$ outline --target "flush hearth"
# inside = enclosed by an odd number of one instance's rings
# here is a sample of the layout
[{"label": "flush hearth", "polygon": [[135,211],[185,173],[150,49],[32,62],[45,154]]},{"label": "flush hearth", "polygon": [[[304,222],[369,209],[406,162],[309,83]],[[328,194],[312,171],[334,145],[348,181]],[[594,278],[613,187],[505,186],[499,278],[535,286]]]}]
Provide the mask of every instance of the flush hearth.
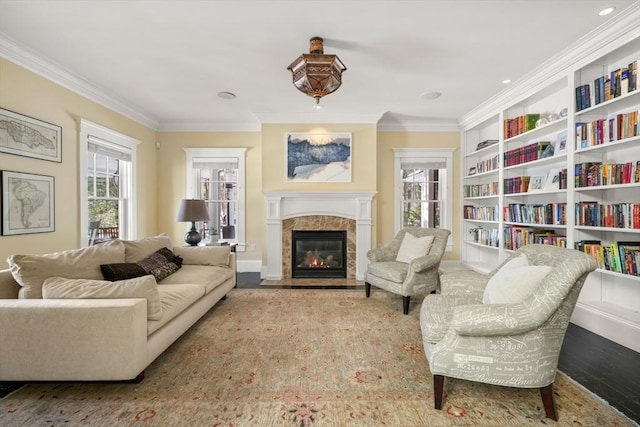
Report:
[{"label": "flush hearth", "polygon": [[293,278],[346,278],[347,267],[346,250],[347,235],[346,231],[332,231],[320,230],[306,231],[294,230],[292,233],[292,261],[291,269]]}]

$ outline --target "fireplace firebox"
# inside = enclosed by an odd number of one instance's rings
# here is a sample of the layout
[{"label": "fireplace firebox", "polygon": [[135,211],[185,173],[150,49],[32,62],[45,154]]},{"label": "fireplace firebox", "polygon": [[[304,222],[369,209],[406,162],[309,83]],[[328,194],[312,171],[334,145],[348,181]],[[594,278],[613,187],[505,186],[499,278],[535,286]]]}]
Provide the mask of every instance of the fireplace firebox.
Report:
[{"label": "fireplace firebox", "polygon": [[292,233],[292,278],[346,278],[347,265],[346,248],[347,235],[346,231],[332,231],[320,230],[306,231],[294,230]]}]

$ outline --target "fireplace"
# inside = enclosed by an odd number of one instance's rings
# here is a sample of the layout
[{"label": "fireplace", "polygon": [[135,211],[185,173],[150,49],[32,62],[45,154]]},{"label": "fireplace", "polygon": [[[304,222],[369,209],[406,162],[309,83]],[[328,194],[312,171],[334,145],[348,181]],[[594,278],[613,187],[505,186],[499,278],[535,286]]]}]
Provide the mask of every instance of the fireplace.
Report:
[{"label": "fireplace", "polygon": [[316,230],[309,231],[305,230],[294,230],[292,233],[292,264],[291,269],[293,278],[346,278],[347,264],[347,252],[346,247],[347,235],[346,231],[338,231]]}]

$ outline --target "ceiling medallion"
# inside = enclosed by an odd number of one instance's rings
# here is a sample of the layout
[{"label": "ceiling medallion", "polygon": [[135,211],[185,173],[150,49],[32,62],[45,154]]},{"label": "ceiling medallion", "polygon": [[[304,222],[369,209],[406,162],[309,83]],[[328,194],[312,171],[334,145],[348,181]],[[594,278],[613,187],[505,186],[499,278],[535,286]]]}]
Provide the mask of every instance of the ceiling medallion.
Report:
[{"label": "ceiling medallion", "polygon": [[341,86],[342,80],[342,72],[347,69],[339,58],[335,55],[325,55],[323,49],[323,39],[319,37],[314,37],[310,39],[310,47],[309,54],[302,54],[290,65],[286,68],[292,72],[293,82],[297,89],[315,99],[318,106],[322,97],[335,91]]}]

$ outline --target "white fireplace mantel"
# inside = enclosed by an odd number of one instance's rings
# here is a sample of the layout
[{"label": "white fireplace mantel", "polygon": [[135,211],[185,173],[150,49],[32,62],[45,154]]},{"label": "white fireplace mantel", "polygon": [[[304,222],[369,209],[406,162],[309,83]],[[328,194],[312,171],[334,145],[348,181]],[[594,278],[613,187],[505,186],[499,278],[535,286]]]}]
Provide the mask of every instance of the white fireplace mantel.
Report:
[{"label": "white fireplace mantel", "polygon": [[366,252],[371,249],[372,239],[372,202],[375,192],[271,192],[265,194],[267,205],[267,216],[266,220],[267,228],[267,261],[266,272],[263,276],[268,280],[282,280],[282,220],[300,216],[323,215],[343,217],[356,220],[356,279],[363,280],[367,265]]}]

